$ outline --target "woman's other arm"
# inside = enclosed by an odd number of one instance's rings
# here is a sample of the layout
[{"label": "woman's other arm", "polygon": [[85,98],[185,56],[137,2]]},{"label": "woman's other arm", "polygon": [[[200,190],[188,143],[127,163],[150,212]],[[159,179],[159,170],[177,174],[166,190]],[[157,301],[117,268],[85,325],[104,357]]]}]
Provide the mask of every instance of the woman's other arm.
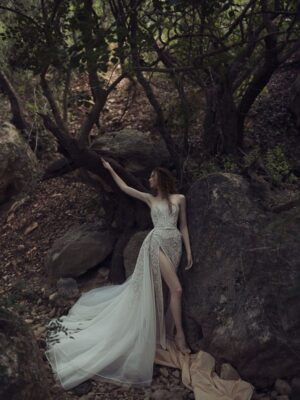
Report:
[{"label": "woman's other arm", "polygon": [[104,168],[106,168],[110,173],[112,177],[120,189],[124,192],[130,196],[138,199],[146,203],[150,207],[151,207],[151,203],[152,195],[149,193],[139,191],[127,185],[124,181],[114,170],[111,166],[110,163],[101,158]]},{"label": "woman's other arm", "polygon": [[187,265],[185,269],[187,270],[191,268],[193,263],[190,244],[188,226],[187,227],[186,206],[186,199],[184,195],[180,195],[180,229],[185,247],[187,256]]}]

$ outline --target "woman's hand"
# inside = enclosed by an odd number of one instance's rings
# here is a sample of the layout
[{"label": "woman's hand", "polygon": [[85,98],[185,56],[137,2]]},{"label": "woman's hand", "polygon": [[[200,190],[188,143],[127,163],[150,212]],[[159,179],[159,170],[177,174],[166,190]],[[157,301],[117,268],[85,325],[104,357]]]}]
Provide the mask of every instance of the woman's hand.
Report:
[{"label": "woman's hand", "polygon": [[110,171],[112,170],[112,168],[109,162],[105,161],[101,156],[101,160],[104,167],[105,168]]},{"label": "woman's hand", "polygon": [[189,254],[187,256],[187,265],[185,269],[186,270],[192,269],[191,268],[193,264],[193,261],[192,256],[193,255]]}]

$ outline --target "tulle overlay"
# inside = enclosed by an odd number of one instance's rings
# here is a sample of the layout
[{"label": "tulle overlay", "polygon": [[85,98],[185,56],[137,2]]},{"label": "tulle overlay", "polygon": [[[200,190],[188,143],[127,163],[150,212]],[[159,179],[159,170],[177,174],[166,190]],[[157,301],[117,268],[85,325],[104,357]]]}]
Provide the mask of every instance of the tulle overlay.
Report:
[{"label": "tulle overlay", "polygon": [[51,365],[56,378],[65,389],[69,389],[94,376],[98,376],[103,378],[121,383],[129,383],[135,385],[146,385],[151,383],[156,346],[166,347],[166,335],[161,275],[159,265],[159,254],[160,248],[171,262],[173,268],[177,269],[180,260],[182,247],[181,235],[177,227],[177,223],[179,207],[172,204],[172,213],[169,212],[168,204],[163,201],[151,207],[151,215],[154,228],[146,237],[141,247],[133,274],[122,284],[103,287],[95,289],[83,294],[70,310],[68,315],[50,321],[47,327],[47,348],[46,355]]}]

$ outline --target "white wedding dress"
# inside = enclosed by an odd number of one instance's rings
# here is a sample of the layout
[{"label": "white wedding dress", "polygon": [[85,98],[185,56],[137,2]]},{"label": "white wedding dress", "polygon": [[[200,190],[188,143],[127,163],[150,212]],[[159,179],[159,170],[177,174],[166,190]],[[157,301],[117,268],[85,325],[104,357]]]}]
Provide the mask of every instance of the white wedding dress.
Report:
[{"label": "white wedding dress", "polygon": [[172,204],[171,214],[167,202],[161,201],[151,207],[151,216],[154,227],[146,237],[141,247],[133,274],[122,285],[112,285],[94,289],[82,295],[70,310],[68,315],[50,321],[48,325],[46,355],[51,365],[56,378],[65,389],[70,389],[88,379],[96,376],[121,383],[129,383],[135,385],[146,385],[151,383],[156,346],[166,347],[166,333],[161,275],[159,265],[159,249],[161,249],[169,259],[176,270],[180,261],[182,246],[181,234],[177,227],[179,205]]}]

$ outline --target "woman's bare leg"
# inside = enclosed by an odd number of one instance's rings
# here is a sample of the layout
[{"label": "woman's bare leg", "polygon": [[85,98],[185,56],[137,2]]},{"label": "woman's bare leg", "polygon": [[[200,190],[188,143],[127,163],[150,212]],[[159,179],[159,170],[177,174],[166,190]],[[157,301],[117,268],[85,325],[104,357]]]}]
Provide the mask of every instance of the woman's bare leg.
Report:
[{"label": "woman's bare leg", "polygon": [[170,291],[170,306],[173,318],[175,323],[176,329],[176,342],[180,349],[182,351],[186,353],[191,351],[186,344],[184,332],[182,326],[182,310],[181,306],[182,288],[179,280],[177,275],[165,254],[160,249],[159,254],[159,263],[162,276],[166,283]]}]

